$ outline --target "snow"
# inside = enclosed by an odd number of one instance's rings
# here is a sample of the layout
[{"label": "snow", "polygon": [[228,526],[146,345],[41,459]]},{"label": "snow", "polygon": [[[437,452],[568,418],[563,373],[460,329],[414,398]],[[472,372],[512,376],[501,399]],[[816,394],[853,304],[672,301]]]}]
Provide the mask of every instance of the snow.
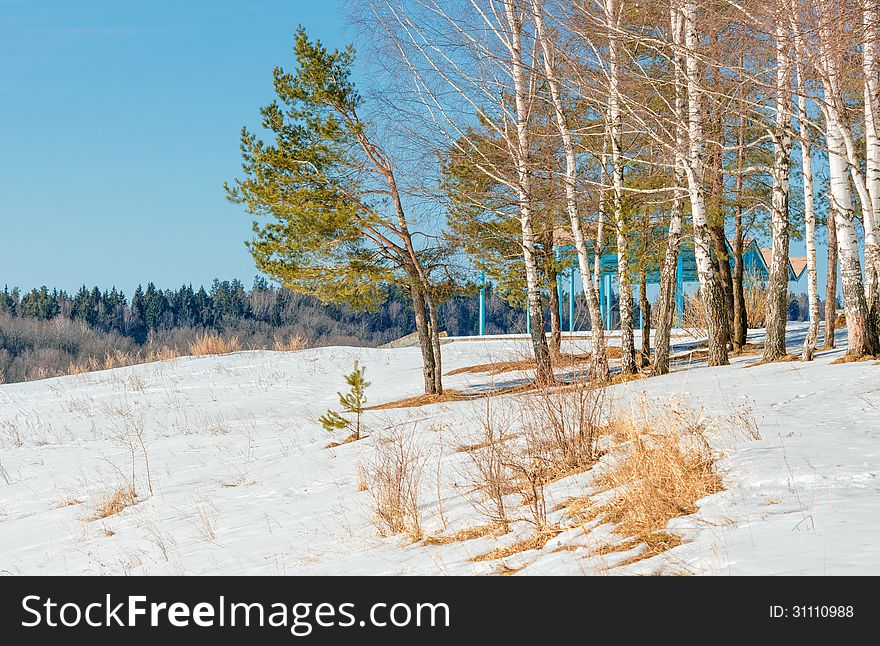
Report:
[{"label": "snow", "polygon": [[[0,574],[486,574],[496,572],[499,562],[473,562],[471,558],[528,534],[528,527],[517,523],[512,534],[440,545],[413,544],[402,537],[382,537],[373,521],[370,494],[358,491],[358,465],[367,461],[382,430],[398,424],[413,426],[426,462],[420,506],[426,533],[451,532],[484,524],[461,477],[467,458],[454,449],[474,433],[480,402],[464,401],[407,409],[371,411],[365,419],[374,436],[332,449],[324,448],[332,440],[316,419],[336,402],[355,358],[366,365],[371,405],[417,395],[423,386],[418,348],[376,349],[334,347],[292,353],[247,352],[219,357],[193,358],[0,387]],[[569,528],[543,547],[502,559],[522,574],[690,573],[695,574],[880,574],[880,545],[875,539],[880,497],[880,367],[871,362],[830,365],[844,350],[820,353],[815,361],[752,366],[756,357],[739,358],[730,367],[709,368],[679,363],[671,374],[612,387],[613,399],[622,403],[642,396],[659,403],[676,395],[719,416],[748,406],[757,420],[760,439],[721,431],[710,439],[719,453],[725,490],[699,502],[697,514],[673,520],[669,527],[683,536],[684,544],[653,558],[618,567],[632,552],[594,555],[601,545],[622,541],[607,524]],[[144,428],[154,493],[148,497],[143,461],[137,456],[138,503],[111,517],[90,520],[101,500],[118,487],[132,468],[127,436],[135,426]],[[443,346],[444,370],[527,356],[527,342],[520,338],[496,338],[479,341],[456,340]],[[525,373],[447,375],[446,388],[481,390],[522,381]],[[548,508],[567,498],[592,492],[592,473],[581,473],[547,487]],[[792,350],[803,340],[804,324],[791,324],[789,337]],[[589,340],[577,338],[568,349],[586,351]],[[492,399],[502,407],[514,396]]]}]

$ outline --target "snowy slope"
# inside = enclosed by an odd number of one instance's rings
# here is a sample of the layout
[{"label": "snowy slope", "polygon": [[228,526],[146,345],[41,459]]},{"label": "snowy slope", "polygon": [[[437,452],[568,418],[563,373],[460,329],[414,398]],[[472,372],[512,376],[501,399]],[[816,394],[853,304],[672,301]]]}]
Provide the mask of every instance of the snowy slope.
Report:
[{"label": "snowy slope", "polygon": [[[324,348],[295,353],[249,352],[221,357],[192,358],[31,383],[0,386],[0,573],[9,574],[479,574],[495,572],[498,563],[469,560],[513,538],[488,537],[438,546],[380,537],[372,520],[370,494],[358,491],[358,464],[368,458],[374,438],[331,449],[324,448],[331,439],[315,420],[335,401],[355,358],[366,364],[371,404],[420,394],[421,382],[419,349]],[[746,404],[754,410],[762,440],[726,434],[712,439],[722,455],[726,491],[701,501],[698,514],[672,522],[686,543],[654,558],[617,569],[627,553],[602,558],[590,556],[605,541],[620,541],[605,525],[587,533],[578,528],[564,532],[540,550],[517,554],[505,560],[526,574],[687,572],[697,574],[880,574],[880,549],[875,538],[880,509],[880,368],[871,362],[831,366],[839,351],[821,354],[813,364],[789,363],[745,368],[754,358],[740,359],[733,366],[712,369],[680,365],[670,376],[614,386],[615,399],[681,396],[719,415]],[[463,529],[484,523],[464,494],[461,478],[464,457],[454,449],[473,432],[479,404],[467,401],[409,409],[368,412],[367,425],[376,430],[403,423],[415,426],[426,461],[421,504],[426,533]],[[102,500],[132,471],[127,436],[134,427],[144,429],[154,490],[148,498],[142,461],[136,463],[141,502],[108,519],[88,520]],[[524,340],[454,342],[444,346],[444,370],[527,355]],[[493,377],[481,373],[446,377],[446,388],[483,389],[525,379],[523,372]],[[589,492],[591,474],[579,474],[547,488],[550,503]],[[802,338],[803,326],[791,327],[793,346]],[[588,349],[586,340],[571,349]]]}]

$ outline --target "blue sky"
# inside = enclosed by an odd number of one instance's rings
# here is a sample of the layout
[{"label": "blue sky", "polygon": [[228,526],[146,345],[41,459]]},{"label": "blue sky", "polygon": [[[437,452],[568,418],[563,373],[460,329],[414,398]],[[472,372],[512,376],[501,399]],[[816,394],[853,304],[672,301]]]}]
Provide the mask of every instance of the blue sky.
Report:
[{"label": "blue sky", "polygon": [[[341,0],[176,0],[0,0],[0,213],[2,237],[0,283],[27,289],[45,284],[73,291],[81,285],[118,286],[130,295],[137,284],[153,281],[161,287],[207,284],[214,278],[242,278],[248,285],[257,271],[243,244],[250,236],[250,219],[236,206],[226,203],[222,185],[240,172],[238,138],[241,125],[258,126],[258,108],[272,98],[271,76],[274,65],[292,67],[291,38],[297,23],[330,46],[343,46],[348,40]],[[824,290],[824,232],[820,246],[820,289]],[[792,242],[792,254],[803,254],[803,242]]]},{"label": "blue sky", "polygon": [[242,125],[258,126],[258,108],[270,100],[273,65],[290,66],[292,37],[296,24],[303,23],[311,34],[336,47],[345,44],[345,20],[336,0],[176,0],[0,0],[0,215],[3,241],[0,256],[0,283],[28,288],[45,284],[71,290],[85,283],[108,287],[114,283],[130,295],[137,283],[151,281],[165,287],[211,282],[212,277],[252,279],[256,271],[243,243],[250,235],[250,220],[239,208],[224,201],[223,182],[235,178],[241,165],[237,139]]}]

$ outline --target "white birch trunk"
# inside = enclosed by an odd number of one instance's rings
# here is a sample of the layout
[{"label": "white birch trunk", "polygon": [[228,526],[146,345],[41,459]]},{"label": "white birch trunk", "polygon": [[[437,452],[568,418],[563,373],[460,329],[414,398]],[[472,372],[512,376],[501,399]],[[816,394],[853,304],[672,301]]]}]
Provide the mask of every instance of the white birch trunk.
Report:
[{"label": "white birch trunk", "polygon": [[866,255],[870,254],[872,270],[868,283],[868,300],[873,325],[880,335],[880,303],[878,303],[880,284],[880,248],[877,241],[880,236],[880,67],[878,63],[878,40],[880,13],[876,0],[865,0],[863,13],[864,41],[862,48],[865,83],[865,126],[866,148],[866,180],[867,190],[872,207],[871,236],[868,235],[869,221],[865,220],[866,238]]},{"label": "white birch trunk", "polygon": [[713,366],[728,364],[728,356],[723,321],[723,300],[716,278],[711,256],[704,187],[705,142],[703,131],[702,94],[700,67],[697,54],[698,42],[696,26],[696,0],[684,0],[683,9],[686,73],[688,96],[688,145],[686,171],[693,219],[695,255],[698,276],[706,313],[709,350],[708,365]]},{"label": "white birch trunk", "polygon": [[604,5],[606,24],[608,29],[609,123],[612,165],[612,183],[613,209],[616,231],[619,285],[619,306],[621,333],[621,366],[624,374],[633,374],[637,372],[634,341],[632,292],[629,267],[629,251],[628,228],[623,208],[624,172],[621,141],[622,120],[621,116],[619,38],[618,32],[621,8],[618,4],[618,0],[606,0]]},{"label": "white birch trunk", "polygon": [[826,138],[828,146],[830,194],[835,214],[840,273],[843,291],[848,333],[848,355],[858,357],[873,354],[877,351],[877,334],[869,324],[866,297],[857,240],[850,182],[851,176],[855,179],[851,164],[852,148],[847,145],[847,133],[841,121],[837,106],[839,98],[836,94],[838,90],[837,68],[832,49],[832,40],[826,22],[822,24],[819,37],[821,74],[825,95]]},{"label": "white birch trunk", "polygon": [[[669,230],[660,281],[659,310],[657,324],[655,356],[652,371],[654,375],[668,374],[672,324],[675,309],[678,263],[678,259],[683,232],[683,200],[677,189],[671,207]],[[673,54],[675,81],[675,128],[674,175],[676,188],[684,187],[687,181],[684,173],[685,159],[684,153],[686,136],[684,128],[685,115],[685,93],[682,78],[684,66],[684,59],[681,53],[683,23],[681,14],[673,2],[670,6],[670,26],[674,49]]]},{"label": "white birch trunk", "polygon": [[534,232],[532,218],[531,173],[529,165],[530,152],[526,74],[522,48],[522,16],[519,12],[518,2],[505,1],[504,8],[509,34],[509,48],[516,114],[516,140],[514,144],[518,194],[524,263],[525,267],[532,341],[536,360],[536,379],[540,384],[554,381],[550,354],[544,330],[543,307],[536,257]]},{"label": "white birch trunk", "polygon": [[791,64],[788,31],[783,27],[781,13],[782,3],[777,3],[778,14],[775,31],[776,69],[775,108],[773,137],[774,159],[772,170],[773,183],[771,212],[772,258],[769,274],[768,295],[768,310],[764,354],[764,361],[774,361],[786,356],[786,333],[789,268],[789,202],[791,139],[790,125],[791,121]]},{"label": "white birch trunk", "polygon": [[804,197],[805,238],[807,254],[808,292],[809,314],[810,318],[808,332],[804,342],[802,361],[811,361],[817,347],[820,318],[820,308],[818,292],[818,278],[816,240],[816,221],[814,193],[812,139],[808,126],[807,101],[802,76],[802,69],[798,69],[798,115],[802,168],[802,177]]},{"label": "white birch trunk", "polygon": [[593,377],[602,382],[608,381],[610,374],[600,304],[590,265],[588,252],[581,224],[576,193],[577,171],[577,159],[575,145],[566,119],[559,80],[556,75],[554,63],[554,51],[546,33],[540,0],[532,0],[532,7],[537,36],[541,46],[546,77],[548,83],[556,121],[562,143],[565,160],[565,186],[566,204],[578,260],[578,265],[590,315],[593,346],[593,358],[591,369]]}]

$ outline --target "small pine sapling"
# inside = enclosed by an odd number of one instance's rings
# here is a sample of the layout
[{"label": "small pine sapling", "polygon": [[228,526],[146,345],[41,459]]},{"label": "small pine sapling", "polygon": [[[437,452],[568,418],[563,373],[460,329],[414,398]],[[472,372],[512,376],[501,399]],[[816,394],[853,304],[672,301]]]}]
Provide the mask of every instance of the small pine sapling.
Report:
[{"label": "small pine sapling", "polygon": [[329,409],[326,414],[320,417],[319,420],[326,431],[331,432],[347,429],[354,429],[350,440],[355,441],[360,440],[361,426],[361,417],[367,400],[365,392],[370,383],[364,379],[365,367],[359,365],[359,361],[355,360],[353,372],[345,376],[346,383],[350,386],[349,392],[345,394],[338,391],[339,401],[344,413],[354,414],[354,422],[335,411]]}]

